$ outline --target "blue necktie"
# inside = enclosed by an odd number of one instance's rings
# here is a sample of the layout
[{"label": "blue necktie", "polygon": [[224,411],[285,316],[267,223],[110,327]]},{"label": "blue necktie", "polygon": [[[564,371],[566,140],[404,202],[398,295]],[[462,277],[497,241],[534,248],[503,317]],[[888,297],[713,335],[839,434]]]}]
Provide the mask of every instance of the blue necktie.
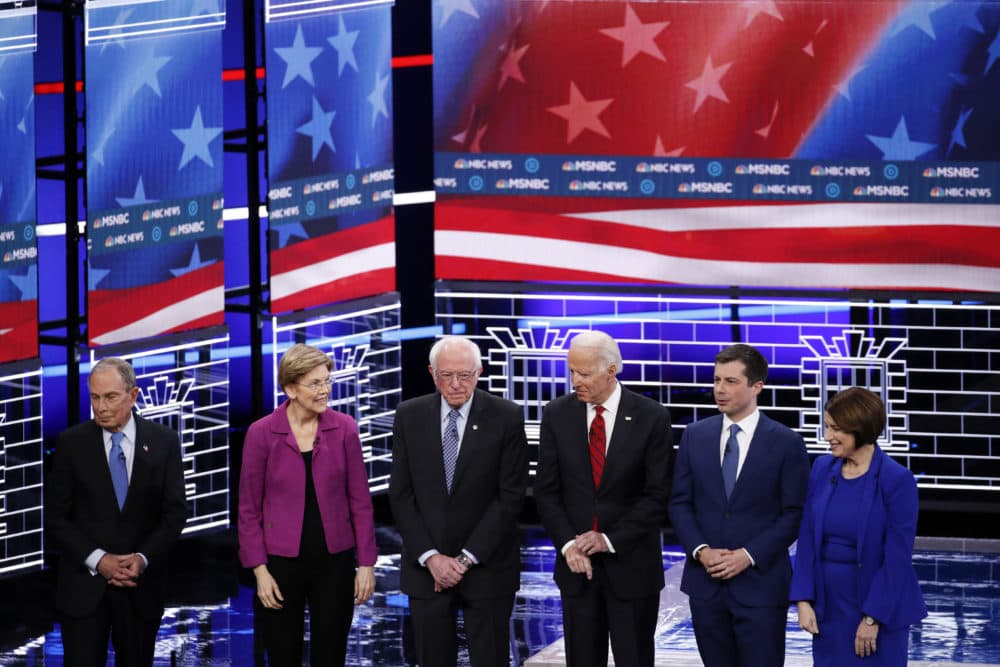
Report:
[{"label": "blue necktie", "polygon": [[128,488],[128,476],[125,457],[121,444],[124,437],[124,432],[114,432],[111,437],[112,444],[109,453],[109,466],[112,480],[119,508],[123,508]]},{"label": "blue necktie", "polygon": [[459,446],[459,441],[457,427],[457,420],[460,415],[459,410],[453,409],[448,414],[448,421],[443,438],[443,456],[447,490],[451,491],[458,456]]},{"label": "blue necktie", "polygon": [[736,424],[732,424],[730,428],[730,434],[727,440],[722,461],[722,472],[726,496],[728,499],[732,492],[736,482],[739,456],[739,446],[737,438],[740,427]]}]

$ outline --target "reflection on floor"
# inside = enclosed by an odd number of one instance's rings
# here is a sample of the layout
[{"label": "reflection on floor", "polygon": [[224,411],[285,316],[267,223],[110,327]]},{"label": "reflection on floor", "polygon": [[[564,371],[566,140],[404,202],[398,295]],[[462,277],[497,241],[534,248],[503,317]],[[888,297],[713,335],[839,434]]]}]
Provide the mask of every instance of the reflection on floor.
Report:
[{"label": "reflection on floor", "polygon": [[[911,632],[911,665],[959,663],[963,665],[1000,665],[1000,546],[995,542],[924,541],[915,561],[931,615]],[[178,604],[167,610],[157,643],[157,664],[206,667],[255,665],[251,587],[237,584],[228,564],[214,561],[192,569],[178,585]],[[380,560],[377,566],[377,592],[375,598],[357,611],[351,636],[348,664],[390,666],[413,664],[413,648],[406,596],[399,593],[399,538],[393,529],[379,529]],[[522,582],[512,621],[512,652],[517,664],[540,665],[563,664],[560,653],[561,621],[559,594],[551,578],[554,555],[551,545],[537,529],[526,529],[522,557]],[[685,597],[677,591],[682,556],[676,546],[663,551],[668,584],[663,594],[657,644],[664,665],[699,665]],[[62,667],[62,647],[57,626],[46,632],[6,630],[0,634],[0,665]],[[809,665],[809,638],[795,626],[793,611],[789,616],[788,665]]]}]

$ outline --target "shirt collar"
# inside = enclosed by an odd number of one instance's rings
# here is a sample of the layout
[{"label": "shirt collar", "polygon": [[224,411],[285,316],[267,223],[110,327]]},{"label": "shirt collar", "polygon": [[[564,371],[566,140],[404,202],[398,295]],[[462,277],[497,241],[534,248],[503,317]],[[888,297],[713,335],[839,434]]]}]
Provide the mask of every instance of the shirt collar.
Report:
[{"label": "shirt collar", "polygon": [[[621,383],[616,381],[614,389],[609,397],[604,402],[600,404],[604,407],[605,411],[609,412],[613,415],[616,415],[619,409],[622,393]],[[587,404],[588,414],[592,413],[595,409],[595,404]]]},{"label": "shirt collar", "polygon": [[[470,395],[470,399],[457,409],[459,412],[461,420],[465,420],[468,418],[475,393],[474,391],[471,397]],[[442,421],[446,419],[448,414],[453,409],[441,395],[440,400],[441,412],[440,412]]]},{"label": "shirt collar", "polygon": [[732,424],[739,424],[740,430],[748,434],[753,434],[759,421],[760,415],[759,409],[755,409],[750,415],[738,422],[734,422],[728,415],[724,415],[723,424],[723,432],[728,433]]},{"label": "shirt collar", "polygon": [[[130,413],[129,420],[123,427],[121,430],[125,437],[125,442],[131,444],[135,444],[136,440],[136,423],[134,418],[134,414]],[[110,443],[112,434],[111,432],[104,429],[102,429],[103,438],[105,443]]]}]

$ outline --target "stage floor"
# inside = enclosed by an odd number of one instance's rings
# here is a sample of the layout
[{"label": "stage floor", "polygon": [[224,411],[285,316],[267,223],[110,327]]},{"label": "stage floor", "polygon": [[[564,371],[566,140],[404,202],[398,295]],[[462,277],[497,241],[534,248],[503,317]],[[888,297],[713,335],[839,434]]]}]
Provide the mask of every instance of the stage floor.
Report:
[{"label": "stage floor", "polygon": [[[931,615],[911,631],[910,665],[1000,665],[1000,541],[920,539],[915,563]],[[202,567],[178,568],[187,571],[178,581],[176,604],[166,611],[156,649],[156,664],[206,667],[255,665],[251,587],[237,581],[233,565],[224,558],[209,558]],[[399,593],[399,535],[391,528],[379,528],[378,535],[381,556],[377,565],[377,587],[374,599],[357,610],[350,640],[348,665],[394,666],[412,664],[413,647],[406,595]],[[512,653],[518,665],[565,665],[562,657],[560,600],[551,576],[555,551],[538,529],[526,529],[522,556],[522,583],[512,619]],[[677,546],[664,549],[667,585],[662,594],[657,640],[658,665],[700,665],[685,597],[678,589],[682,556]],[[61,639],[56,625],[40,632],[36,627],[4,628],[0,645],[0,665],[62,667]],[[796,627],[794,610],[789,615],[787,650],[789,667],[810,664],[808,635]],[[26,609],[49,606],[38,599],[5,600]]]}]

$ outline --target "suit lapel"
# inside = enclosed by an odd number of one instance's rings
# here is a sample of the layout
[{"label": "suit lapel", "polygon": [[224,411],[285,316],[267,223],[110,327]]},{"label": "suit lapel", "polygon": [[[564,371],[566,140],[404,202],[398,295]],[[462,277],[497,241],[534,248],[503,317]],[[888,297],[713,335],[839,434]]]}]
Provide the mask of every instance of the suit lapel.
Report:
[{"label": "suit lapel", "polygon": [[[635,440],[631,437],[636,402],[633,395],[623,386],[617,414],[616,413],[611,439],[606,449],[606,460],[600,483],[599,489],[611,484],[607,480],[615,475],[621,466],[619,462],[628,460],[631,455],[628,450]],[[589,448],[588,450],[588,463],[589,461]]]},{"label": "suit lapel", "polygon": [[691,453],[692,459],[697,461],[696,465],[702,467],[705,473],[699,478],[709,480],[715,480],[712,484],[724,506],[728,501],[725,496],[725,490],[721,467],[721,454],[720,447],[723,419],[720,414],[710,418],[712,421],[706,425],[707,432],[699,442],[695,443],[695,451]]},{"label": "suit lapel", "polygon": [[103,481],[104,494],[111,506],[118,510],[116,496],[113,482],[111,478],[110,468],[108,460],[108,454],[105,450],[104,441],[104,431],[96,422],[90,421],[94,428],[94,435],[89,440],[88,446],[90,450],[85,460],[92,460],[97,462],[98,474]]},{"label": "suit lapel", "polygon": [[[773,462],[769,452],[771,439],[770,441],[769,434],[773,427],[769,419],[761,413],[752,439],[749,444],[746,458],[738,476],[729,501],[736,499],[741,489],[752,484],[756,470]],[[720,461],[719,470],[719,478],[722,479]],[[720,426],[719,434],[720,444],[722,431]]]},{"label": "suit lapel", "polygon": [[146,422],[135,415],[135,438],[132,470],[125,502],[122,508],[122,512],[128,507],[131,499],[136,495],[133,490],[144,486],[149,478],[151,469],[150,454],[149,433]]},{"label": "suit lapel", "polygon": [[842,461],[838,459],[833,461],[830,467],[830,484],[825,483],[821,478],[818,485],[816,500],[813,509],[813,515],[803,519],[812,521],[814,530],[814,553],[818,555],[822,553],[823,523],[827,508],[837,482],[841,477]]}]

